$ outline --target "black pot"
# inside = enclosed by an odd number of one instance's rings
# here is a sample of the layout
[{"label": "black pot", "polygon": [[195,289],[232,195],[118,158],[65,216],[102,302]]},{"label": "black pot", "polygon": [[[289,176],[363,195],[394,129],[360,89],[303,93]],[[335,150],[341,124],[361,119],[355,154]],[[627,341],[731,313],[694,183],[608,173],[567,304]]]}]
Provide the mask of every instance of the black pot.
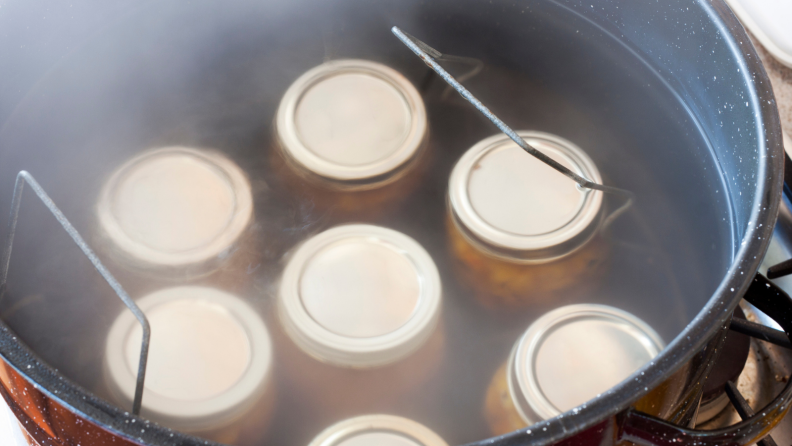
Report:
[{"label": "black pot", "polygon": [[[394,24],[446,53],[478,58],[498,69],[470,80],[468,87],[509,124],[528,125],[561,135],[586,147],[609,184],[635,191],[644,220],[652,223],[679,280],[682,321],[653,324],[671,343],[653,362],[582,409],[481,444],[613,444],[625,439],[646,445],[695,441],[710,444],[751,444],[788,410],[792,390],[787,390],[752,422],[706,433],[683,429],[695,413],[702,387],[733,310],[751,286],[772,234],[782,193],[784,158],[777,109],[769,81],[745,31],[723,1],[531,1],[509,2],[441,1],[340,1],[332,2],[236,3],[174,2],[129,6],[115,1],[3,5],[0,57],[5,61],[0,89],[0,202],[7,211],[18,170],[30,170],[81,232],[90,232],[92,221],[86,213],[107,166],[119,163],[135,151],[210,121],[200,138],[223,145],[230,137],[211,133],[219,121],[250,130],[254,141],[268,141],[274,106],[292,79],[324,58],[359,57],[388,62],[430,95],[440,87],[426,80],[426,68],[389,33]],[[41,350],[36,332],[18,313],[0,326],[0,353],[5,361],[0,390],[39,444],[95,444],[196,445],[208,443],[153,424],[100,400],[47,364],[80,344]],[[438,110],[434,127],[466,143],[495,132],[461,103]],[[34,233],[18,236],[11,264],[28,267],[22,291],[37,284],[32,271],[49,252],[35,243],[49,216],[43,213],[21,216]],[[663,311],[658,284],[646,283],[646,296],[621,302],[642,316]],[[82,267],[53,264],[44,271],[79,274]],[[222,120],[201,113],[221,107],[226,114]],[[448,171],[459,150],[436,165]],[[254,149],[245,148],[231,154],[237,159],[249,157]],[[86,317],[86,326],[103,326],[101,318]],[[761,297],[750,297],[761,308],[774,303]],[[196,117],[184,122],[172,117],[186,114]],[[237,134],[230,146],[245,146]]]}]

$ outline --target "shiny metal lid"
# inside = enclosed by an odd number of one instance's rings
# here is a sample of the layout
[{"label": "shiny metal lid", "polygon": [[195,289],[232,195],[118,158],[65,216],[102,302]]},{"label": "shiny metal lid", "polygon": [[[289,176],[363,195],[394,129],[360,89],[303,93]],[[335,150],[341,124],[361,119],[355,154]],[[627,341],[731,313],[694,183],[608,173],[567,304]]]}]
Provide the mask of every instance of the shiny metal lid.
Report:
[{"label": "shiny metal lid", "polygon": [[651,360],[665,347],[662,339],[652,328],[632,314],[610,306],[591,304],[579,304],[562,307],[545,314],[532,324],[514,348],[510,360],[508,380],[510,392],[523,419],[530,424],[556,416],[581,405],[618,384]]},{"label": "shiny metal lid", "polygon": [[284,270],[279,291],[279,317],[287,333],[305,352],[323,361],[346,367],[372,367],[394,362],[408,355],[420,347],[434,331],[440,314],[441,286],[438,270],[428,253],[413,239],[397,231],[377,226],[357,224],[332,228],[309,239],[294,252]]},{"label": "shiny metal lid", "polygon": [[408,80],[398,72],[384,65],[370,61],[349,59],[330,61],[310,70],[298,78],[289,88],[282,99],[276,117],[277,134],[282,149],[289,159],[311,172],[327,179],[346,181],[370,179],[386,176],[413,158],[421,146],[427,131],[426,112],[420,95]]},{"label": "shiny metal lid", "polygon": [[98,217],[101,230],[122,253],[144,264],[162,266],[186,266],[202,262],[220,255],[230,248],[248,226],[252,218],[253,204],[249,182],[243,171],[233,162],[217,152],[174,146],[147,151],[128,161],[115,171],[102,189],[97,206]]},{"label": "shiny metal lid", "polygon": [[[599,223],[602,204],[602,192],[579,188],[576,183],[525,152],[505,135],[499,134],[480,141],[464,154],[453,169],[449,184],[449,202],[454,221],[464,235],[486,252],[519,261],[544,261],[565,255],[585,243],[594,233]],[[561,137],[541,132],[519,130],[518,134],[534,147],[578,174],[595,182],[601,182],[600,174],[593,162],[579,147]]]},{"label": "shiny metal lid", "polygon": [[[217,289],[205,287],[185,286],[162,289],[146,296],[136,302],[149,320],[152,334],[148,358],[142,406],[144,415],[175,428],[202,429],[213,424],[221,425],[226,420],[245,410],[264,389],[270,375],[272,360],[272,349],[270,337],[262,320],[251,307],[240,299]],[[139,323],[129,311],[123,311],[113,324],[106,340],[106,374],[109,387],[119,401],[126,403],[131,402],[134,394],[142,333]]]},{"label": "shiny metal lid", "polygon": [[342,421],[326,429],[311,442],[308,446],[443,446],[447,446],[446,442],[435,433],[426,427],[414,421],[401,417],[389,415],[376,414],[356,417]]}]

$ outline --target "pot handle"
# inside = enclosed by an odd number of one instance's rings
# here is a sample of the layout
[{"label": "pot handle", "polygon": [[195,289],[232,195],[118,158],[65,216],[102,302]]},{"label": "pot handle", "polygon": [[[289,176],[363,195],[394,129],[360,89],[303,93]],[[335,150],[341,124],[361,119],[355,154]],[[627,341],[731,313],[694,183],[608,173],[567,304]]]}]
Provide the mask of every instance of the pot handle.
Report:
[{"label": "pot handle", "polygon": [[[623,417],[618,440],[645,446],[662,446],[695,444],[704,446],[747,445],[758,442],[759,446],[775,446],[775,442],[767,434],[789,411],[792,400],[792,379],[786,385],[776,398],[755,415],[732,383],[727,383],[727,394],[735,408],[743,419],[740,423],[724,428],[705,431],[680,427],[666,421],[630,408]],[[792,299],[782,290],[758,272],[743,298],[777,322],[782,328],[784,332],[748,322],[732,322],[730,329],[789,348],[792,330]]]}]

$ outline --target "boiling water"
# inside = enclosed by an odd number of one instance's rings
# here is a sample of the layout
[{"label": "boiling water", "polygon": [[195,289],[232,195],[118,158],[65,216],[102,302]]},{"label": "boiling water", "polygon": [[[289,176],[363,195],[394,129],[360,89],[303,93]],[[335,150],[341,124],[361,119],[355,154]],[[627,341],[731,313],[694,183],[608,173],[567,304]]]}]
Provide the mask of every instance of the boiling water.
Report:
[{"label": "boiling water", "polygon": [[[427,249],[439,267],[444,288],[443,317],[447,351],[440,375],[396,400],[372,406],[369,411],[399,414],[428,425],[453,445],[490,436],[482,412],[485,389],[517,338],[536,317],[566,302],[546,302],[507,312],[484,310],[453,273],[445,233],[445,197],[450,169],[465,150],[497,130],[456,94],[444,95],[445,86],[388,31],[396,24],[446,53],[480,58],[486,68],[464,84],[511,127],[549,132],[571,140],[591,155],[607,183],[636,192],[636,204],[612,227],[612,265],[605,280],[577,302],[603,303],[625,309],[651,324],[668,343],[688,324],[714,291],[733,254],[730,211],[720,173],[709,146],[675,95],[632,53],[598,29],[552,4],[532,3],[528,7],[467,5],[462,2],[417,4],[344,1],[329,5],[220,3],[170,3],[142,9],[107,27],[101,36],[63,59],[33,89],[0,131],[0,210],[8,211],[16,171],[30,170],[90,244],[96,240],[95,204],[100,187],[114,169],[138,151],[170,144],[222,150],[245,170],[253,183],[261,264],[248,266],[252,289],[246,298],[273,325],[273,285],[279,276],[282,255],[301,240],[332,225],[333,214],[318,210],[311,196],[292,196],[270,170],[274,115],[282,93],[297,76],[328,59],[359,58],[385,63],[403,73],[423,93],[430,125],[430,171],[414,194],[393,214],[374,222],[407,233]],[[101,394],[104,335],[123,306],[30,192],[23,201],[7,293],[0,304],[0,315],[42,359],[85,388]],[[337,419],[312,410],[312,404],[280,388],[274,418],[263,443],[300,446]],[[141,290],[158,286],[142,277],[127,287]],[[448,65],[458,74],[467,68]]]}]

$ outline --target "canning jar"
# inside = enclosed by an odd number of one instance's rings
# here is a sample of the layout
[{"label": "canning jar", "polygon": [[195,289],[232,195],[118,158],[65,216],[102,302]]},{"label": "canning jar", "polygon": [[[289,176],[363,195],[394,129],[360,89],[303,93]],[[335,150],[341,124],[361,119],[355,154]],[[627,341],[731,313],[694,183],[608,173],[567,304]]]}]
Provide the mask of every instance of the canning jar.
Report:
[{"label": "canning jar", "polygon": [[343,217],[365,217],[376,216],[404,199],[417,187],[426,158],[427,117],[421,95],[404,76],[390,67],[368,60],[346,59],[327,62],[306,72],[293,83],[283,96],[276,115],[276,149],[272,158],[273,168],[292,191],[309,196],[318,207],[329,209]]},{"label": "canning jar", "polygon": [[278,318],[288,340],[280,350],[283,373],[292,388],[316,407],[335,417],[387,406],[405,393],[418,387],[436,373],[442,361],[444,342],[441,323],[441,284],[437,268],[428,253],[413,239],[392,229],[370,225],[355,224],[331,228],[306,241],[293,252],[284,270],[278,294]]},{"label": "canning jar", "polygon": [[[567,297],[575,290],[590,286],[592,281],[603,275],[609,250],[607,242],[599,230],[603,215],[602,192],[579,188],[575,182],[528,154],[504,134],[500,134],[482,140],[467,151],[456,164],[450,177],[448,199],[448,229],[450,246],[460,278],[474,289],[480,301],[490,307],[511,307],[539,300]],[[592,160],[576,145],[555,135],[532,131],[519,131],[519,135],[527,142],[551,158],[580,175],[594,182],[601,182],[600,175]]]},{"label": "canning jar", "polygon": [[324,430],[308,446],[363,446],[367,445],[390,446],[447,446],[446,442],[434,432],[421,424],[406,418],[390,415],[377,414],[360,416],[339,422]]},{"label": "canning jar", "polygon": [[[258,253],[249,228],[253,219],[253,202],[250,184],[246,175],[234,162],[218,152],[178,146],[172,146],[146,151],[131,159],[115,170],[101,190],[96,209],[104,251],[124,269],[147,277],[181,280],[193,279],[220,270],[224,272],[214,284],[232,289],[244,278],[249,265],[256,265]],[[126,281],[125,285],[140,282],[139,275]]]},{"label": "canning jar", "polygon": [[[271,339],[263,321],[249,305],[235,296],[214,288],[189,286],[162,289],[136,301],[151,325],[151,337],[142,403],[141,415],[171,428],[220,442],[244,445],[255,444],[265,432],[274,404],[274,387],[271,380],[273,356]],[[124,310],[110,328],[105,346],[105,378],[110,397],[122,407],[130,407],[134,396],[142,336],[140,324],[130,311]]]},{"label": "canning jar", "polygon": [[534,322],[515,344],[509,358],[494,374],[485,396],[484,415],[494,435],[501,435],[553,417],[582,405],[621,382],[657,355],[664,346],[662,339],[650,326],[632,314],[610,306],[591,304],[578,304],[559,308],[544,315]]}]

